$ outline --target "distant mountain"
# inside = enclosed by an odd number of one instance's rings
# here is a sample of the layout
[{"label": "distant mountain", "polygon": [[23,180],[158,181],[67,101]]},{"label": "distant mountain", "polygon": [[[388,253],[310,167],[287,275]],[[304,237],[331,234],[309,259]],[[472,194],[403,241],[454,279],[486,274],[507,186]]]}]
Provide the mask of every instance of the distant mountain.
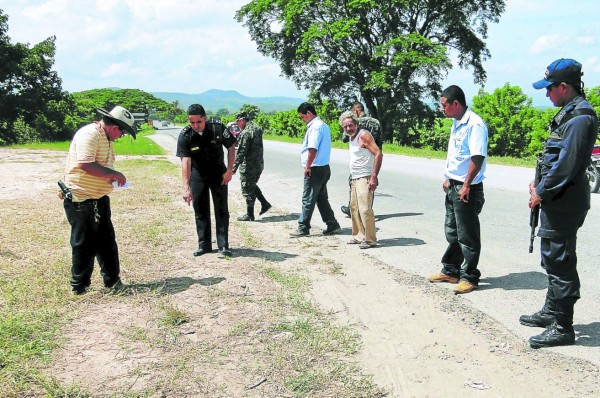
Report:
[{"label": "distant mountain", "polygon": [[306,99],[286,97],[247,97],[233,90],[220,90],[212,89],[199,94],[172,93],[170,92],[152,92],[151,94],[158,98],[170,103],[178,101],[179,107],[185,110],[190,105],[194,103],[201,104],[208,111],[216,112],[220,109],[226,109],[231,113],[240,109],[242,105],[247,104],[258,106],[262,112],[282,111],[286,111],[297,108],[300,103],[306,101]]}]

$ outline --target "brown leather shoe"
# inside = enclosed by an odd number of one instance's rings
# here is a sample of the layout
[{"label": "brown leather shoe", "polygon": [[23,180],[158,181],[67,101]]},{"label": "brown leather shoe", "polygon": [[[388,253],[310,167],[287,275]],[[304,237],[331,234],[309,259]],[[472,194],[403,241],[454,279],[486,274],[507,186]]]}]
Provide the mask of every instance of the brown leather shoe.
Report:
[{"label": "brown leather shoe", "polygon": [[439,282],[458,283],[458,278],[450,276],[441,272],[440,273],[434,274],[428,276],[428,280],[431,282]]},{"label": "brown leather shoe", "polygon": [[455,294],[462,294],[471,292],[477,288],[477,286],[466,280],[461,280],[458,284],[454,289]]}]

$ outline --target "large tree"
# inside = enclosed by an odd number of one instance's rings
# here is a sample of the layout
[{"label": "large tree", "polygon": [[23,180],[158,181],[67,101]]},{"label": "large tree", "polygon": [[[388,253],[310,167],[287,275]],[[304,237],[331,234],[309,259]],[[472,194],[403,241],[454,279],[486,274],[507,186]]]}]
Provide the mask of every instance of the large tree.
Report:
[{"label": "large tree", "polygon": [[533,107],[531,98],[524,94],[520,87],[506,83],[503,87],[495,89],[490,95],[482,90],[473,99],[472,109],[482,117],[488,126],[489,138],[489,147],[488,151],[490,155],[519,157],[529,155],[528,148],[533,137],[539,137],[547,128],[541,128],[540,120],[543,112]]},{"label": "large tree", "polygon": [[61,80],[52,68],[56,49],[55,44],[55,37],[51,37],[31,47],[22,43],[11,44],[7,34],[8,28],[8,17],[0,10],[0,76],[0,145],[33,140],[63,139],[67,137],[71,126],[65,124],[65,113],[70,111],[72,103],[67,92],[62,91]]},{"label": "large tree", "polygon": [[410,130],[430,124],[436,111],[426,104],[432,100],[437,101],[441,88],[440,83],[452,66],[450,59],[451,51],[455,52],[460,67],[473,69],[475,83],[484,83],[486,75],[482,62],[491,56],[483,40],[487,38],[487,22],[497,22],[505,7],[504,0],[299,0],[253,0],[236,12],[236,19],[247,27],[260,52],[279,61],[283,75],[293,80],[298,87],[319,91],[323,96],[335,99],[345,106],[357,97],[363,100],[370,114],[380,120],[386,141],[390,139],[393,131],[399,143],[410,143]]}]

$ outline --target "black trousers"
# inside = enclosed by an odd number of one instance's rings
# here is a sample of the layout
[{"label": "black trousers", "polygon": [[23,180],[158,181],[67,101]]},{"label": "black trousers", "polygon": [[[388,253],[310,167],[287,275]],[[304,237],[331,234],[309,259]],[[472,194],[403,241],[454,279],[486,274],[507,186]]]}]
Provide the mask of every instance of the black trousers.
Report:
[{"label": "black trousers", "polygon": [[210,199],[209,192],[213,199],[217,244],[219,249],[229,248],[228,239],[229,214],[228,205],[228,185],[221,185],[221,180],[205,178],[192,174],[190,184],[195,215],[196,228],[198,237],[198,247],[207,251],[212,251],[211,226]]},{"label": "black trousers", "polygon": [[461,202],[458,193],[462,186],[461,182],[451,180],[450,185],[446,191],[445,205],[446,209],[445,224],[445,234],[448,242],[448,246],[441,260],[443,267],[442,272],[446,274],[478,285],[481,274],[477,267],[479,260],[481,248],[479,215],[485,202],[482,183],[471,185],[468,203]]},{"label": "black trousers", "polygon": [[105,287],[112,287],[119,279],[120,265],[115,233],[111,218],[110,200],[108,196],[104,196],[96,200],[89,200],[82,202],[74,202],[64,199],[63,204],[68,222],[71,226],[71,233],[70,242],[72,249],[72,263],[70,284],[74,290],[80,290],[90,286],[93,271],[94,257],[98,262]]}]

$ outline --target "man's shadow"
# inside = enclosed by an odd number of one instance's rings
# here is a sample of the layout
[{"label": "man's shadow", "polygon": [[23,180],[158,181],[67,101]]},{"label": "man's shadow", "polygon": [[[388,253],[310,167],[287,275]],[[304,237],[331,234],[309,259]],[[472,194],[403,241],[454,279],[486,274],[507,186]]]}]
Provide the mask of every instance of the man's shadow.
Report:
[{"label": "man's shadow", "polygon": [[154,292],[162,296],[174,294],[182,292],[197,284],[204,286],[210,286],[217,285],[226,279],[223,277],[216,276],[199,279],[188,277],[174,277],[152,282],[127,284],[114,293],[120,295],[134,295],[146,292]]},{"label": "man's shadow", "polygon": [[381,221],[390,218],[405,217],[422,215],[424,213],[414,213],[409,212],[405,213],[401,213],[383,214],[375,214],[375,220],[377,221]]},{"label": "man's shadow", "polygon": [[381,239],[377,240],[377,247],[383,247],[404,246],[413,246],[424,245],[426,242],[420,239],[410,238],[390,238],[388,239]]},{"label": "man's shadow", "polygon": [[256,219],[256,222],[262,223],[273,222],[280,222],[296,220],[299,218],[300,214],[298,213],[292,213],[285,215],[263,216],[260,219]]},{"label": "man's shadow", "polygon": [[297,257],[297,255],[288,253],[278,252],[272,252],[258,249],[244,248],[239,248],[235,250],[235,257],[251,257],[260,258],[275,262],[279,262],[284,261],[287,259]]},{"label": "man's shadow", "polygon": [[600,322],[593,322],[587,325],[583,324],[579,324],[573,325],[577,336],[576,345],[579,345],[589,347],[600,347]]},{"label": "man's shadow", "polygon": [[511,273],[498,277],[487,277],[481,278],[478,289],[479,290],[497,289],[496,288],[507,290],[544,290],[548,288],[548,281],[546,273],[535,271],[527,271],[529,272],[517,273]]}]

